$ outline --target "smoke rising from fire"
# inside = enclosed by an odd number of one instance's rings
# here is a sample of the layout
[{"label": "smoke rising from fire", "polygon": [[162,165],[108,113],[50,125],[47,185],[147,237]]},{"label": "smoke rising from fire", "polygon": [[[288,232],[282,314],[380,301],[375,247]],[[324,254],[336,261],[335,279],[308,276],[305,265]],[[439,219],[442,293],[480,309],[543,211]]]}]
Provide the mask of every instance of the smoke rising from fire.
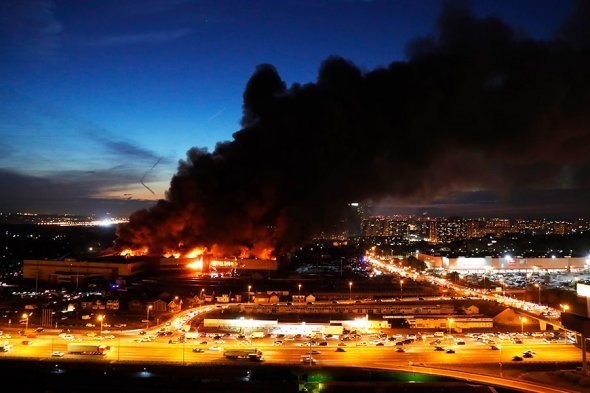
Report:
[{"label": "smoke rising from fire", "polygon": [[150,209],[133,213],[129,224],[120,228],[119,247],[147,247],[154,253],[197,246],[214,247],[219,254],[234,255],[245,252],[257,255],[274,248],[278,252],[289,250],[340,220],[349,202],[392,197],[424,200],[463,188],[495,190],[504,195],[517,188],[588,187],[590,183],[590,44],[588,32],[590,11],[581,1],[574,16],[565,21],[553,42],[532,41],[496,18],[477,19],[468,8],[449,3],[439,18],[436,34],[412,41],[407,45],[408,61],[391,63],[388,67],[365,72],[343,58],[330,57],[321,65],[316,83],[286,85],[273,65],[259,65],[247,84],[244,94],[242,129],[236,132],[232,141],[219,143],[213,152],[198,148],[191,148],[172,180],[167,196]]}]

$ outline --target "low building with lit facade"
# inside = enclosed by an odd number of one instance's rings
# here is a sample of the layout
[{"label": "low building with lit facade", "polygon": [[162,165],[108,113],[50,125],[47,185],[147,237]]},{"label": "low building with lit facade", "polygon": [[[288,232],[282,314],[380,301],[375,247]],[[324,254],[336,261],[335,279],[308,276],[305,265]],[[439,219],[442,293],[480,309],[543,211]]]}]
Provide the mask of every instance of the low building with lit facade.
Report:
[{"label": "low building with lit facade", "polygon": [[483,257],[467,257],[461,256],[451,257],[419,253],[415,255],[417,259],[424,262],[429,268],[436,269],[443,269],[453,271],[486,271],[493,270],[502,271],[506,270],[521,271],[534,271],[538,270],[551,271],[578,269],[588,269],[590,266],[590,257],[569,257],[535,258],[514,257],[510,256],[496,257],[489,256]]},{"label": "low building with lit facade", "polygon": [[428,317],[424,317],[408,318],[407,321],[411,329],[438,329],[442,331],[459,332],[468,329],[492,329],[494,326],[494,321],[492,318],[478,317],[454,317],[450,319],[446,316],[430,316]]},{"label": "low building with lit facade", "polygon": [[133,259],[117,258],[107,260],[85,261],[80,261],[75,259],[53,260],[24,260],[23,267],[23,278],[54,283],[62,283],[81,284],[85,281],[92,280],[114,280],[120,278],[130,277],[145,271],[145,265],[144,261]]}]

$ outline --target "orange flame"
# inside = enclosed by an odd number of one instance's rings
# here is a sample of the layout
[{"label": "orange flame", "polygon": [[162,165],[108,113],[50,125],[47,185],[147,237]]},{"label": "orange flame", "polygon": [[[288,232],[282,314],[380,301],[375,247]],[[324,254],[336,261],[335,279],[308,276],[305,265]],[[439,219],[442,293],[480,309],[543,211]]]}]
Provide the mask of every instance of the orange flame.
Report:
[{"label": "orange flame", "polygon": [[135,249],[137,250],[130,249],[126,249],[122,251],[121,251],[120,255],[123,256],[128,257],[139,256],[143,256],[148,254],[149,250],[148,248],[143,248],[145,249]]},{"label": "orange flame", "polygon": [[198,270],[202,270],[203,268],[203,258],[201,255],[200,258],[192,262],[187,264],[186,267],[191,269]]},{"label": "orange flame", "polygon": [[195,258],[204,254],[207,249],[204,247],[196,247],[186,254],[186,258]]}]

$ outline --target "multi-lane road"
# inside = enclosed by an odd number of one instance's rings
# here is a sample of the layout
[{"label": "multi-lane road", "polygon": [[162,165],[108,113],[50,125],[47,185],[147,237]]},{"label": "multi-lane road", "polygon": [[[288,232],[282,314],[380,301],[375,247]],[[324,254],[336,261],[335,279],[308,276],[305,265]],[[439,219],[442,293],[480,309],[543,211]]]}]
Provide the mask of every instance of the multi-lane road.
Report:
[{"label": "multi-lane road", "polygon": [[[234,337],[224,337],[222,342],[203,337],[196,340],[188,340],[184,343],[169,344],[170,337],[157,337],[153,341],[137,342],[145,336],[130,333],[118,335],[113,339],[99,341],[82,335],[77,336],[76,342],[85,342],[110,346],[111,350],[104,356],[74,355],[66,353],[68,341],[53,335],[41,335],[34,339],[14,338],[0,341],[8,341],[13,347],[7,352],[0,353],[0,357],[51,358],[52,352],[65,352],[64,359],[83,358],[83,359],[116,362],[141,362],[182,363],[187,364],[200,363],[231,362],[223,357],[223,349],[230,348],[254,347],[262,351],[266,362],[273,364],[291,364],[300,363],[302,355],[308,354],[311,350],[320,352],[312,355],[319,365],[358,367],[376,366],[391,367],[411,364],[490,364],[511,363],[514,356],[523,354],[525,350],[535,351],[534,358],[524,358],[525,363],[581,361],[581,350],[573,345],[562,343],[546,343],[540,338],[525,337],[523,344],[514,344],[506,340],[498,344],[500,350],[492,350],[489,345],[478,342],[474,338],[465,337],[465,345],[459,345],[452,339],[444,339],[441,346],[454,349],[456,353],[435,350],[435,346],[428,344],[433,339],[421,340],[404,346],[405,352],[396,352],[397,346],[390,342],[384,342],[383,346],[369,344],[370,337],[362,337],[357,340],[343,342],[333,339],[326,340],[328,346],[314,346],[310,348],[305,339],[284,341],[283,345],[272,345],[277,339],[265,338],[252,340],[249,345]],[[193,348],[201,348],[204,352],[193,352]],[[31,341],[31,345],[22,344],[24,340]],[[335,352],[339,347],[346,352]],[[359,346],[365,340],[368,345]]]}]

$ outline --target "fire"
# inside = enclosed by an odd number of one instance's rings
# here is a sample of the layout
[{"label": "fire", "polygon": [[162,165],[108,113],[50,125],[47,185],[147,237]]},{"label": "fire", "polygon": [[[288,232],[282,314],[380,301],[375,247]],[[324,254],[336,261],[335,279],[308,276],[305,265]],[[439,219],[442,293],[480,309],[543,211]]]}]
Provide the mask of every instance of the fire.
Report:
[{"label": "fire", "polygon": [[187,258],[195,258],[203,255],[207,250],[205,247],[195,247],[189,252],[184,256]]},{"label": "fire", "polygon": [[[196,259],[200,257],[200,262],[197,261],[193,262],[202,265],[202,257],[205,255],[221,258],[229,258],[246,259],[254,257],[260,259],[268,259],[272,260],[276,259],[273,255],[274,249],[271,247],[265,247],[262,245],[251,247],[240,246],[236,247],[226,247],[214,244],[209,247],[202,246],[198,246],[191,249],[187,253],[183,252],[178,249],[169,249],[161,254],[164,258],[171,258],[178,259],[182,258],[191,259]],[[127,257],[145,256],[149,254],[149,247],[139,247],[137,248],[127,248],[121,251],[119,255]]]},{"label": "fire", "polygon": [[120,255],[123,256],[127,257],[140,256],[147,255],[150,249],[146,248],[133,250],[128,248],[120,252]]},{"label": "fire", "polygon": [[203,270],[203,259],[202,254],[198,259],[186,265],[187,268],[198,270]]}]

